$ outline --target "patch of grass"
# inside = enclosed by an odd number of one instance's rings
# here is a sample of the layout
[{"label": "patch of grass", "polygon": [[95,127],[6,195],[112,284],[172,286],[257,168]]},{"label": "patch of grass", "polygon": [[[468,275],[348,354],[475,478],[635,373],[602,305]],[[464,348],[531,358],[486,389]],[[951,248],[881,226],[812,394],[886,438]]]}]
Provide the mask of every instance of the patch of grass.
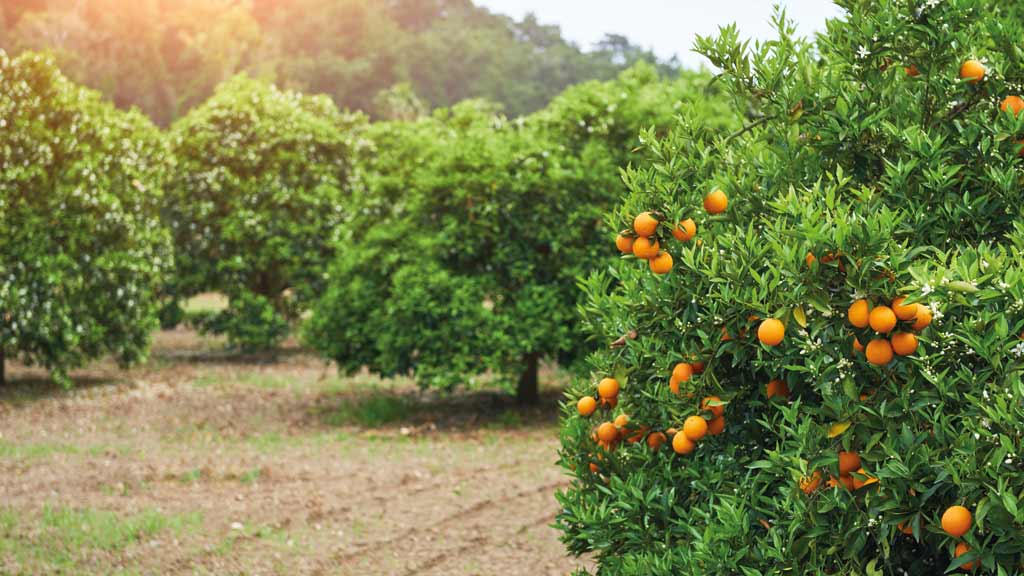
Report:
[{"label": "patch of grass", "polygon": [[204,293],[195,296],[182,303],[182,307],[187,314],[220,312],[228,307],[228,300],[226,296],[218,293]]},{"label": "patch of grass", "polygon": [[197,483],[203,478],[203,474],[202,470],[198,469],[194,469],[184,473],[179,476],[179,480],[183,483]]},{"label": "patch of grass", "polygon": [[11,509],[0,510],[0,559],[8,563],[13,562],[27,573],[82,573],[87,571],[81,564],[99,552],[119,552],[131,545],[167,531],[177,534],[200,527],[203,519],[198,513],[170,516],[151,509],[134,515],[121,516],[114,512],[87,508],[81,509],[45,506],[34,522]]},{"label": "patch of grass", "polygon": [[378,427],[408,419],[413,415],[417,407],[416,403],[405,397],[387,393],[376,392],[360,398],[346,399],[339,407],[325,415],[326,424],[335,426],[356,425],[369,428]]},{"label": "patch of grass", "polygon": [[507,429],[520,428],[524,426],[524,421],[522,415],[518,412],[511,410],[507,410],[502,412],[496,417],[494,421],[486,423],[486,427],[492,429]]},{"label": "patch of grass", "polygon": [[4,440],[0,440],[0,459],[29,460],[43,458],[56,454],[76,454],[80,453],[79,448],[73,445],[54,443],[32,443],[20,444]]},{"label": "patch of grass", "polygon": [[239,477],[239,481],[244,484],[252,484],[258,481],[261,475],[261,470],[257,468],[248,471],[244,473]]}]

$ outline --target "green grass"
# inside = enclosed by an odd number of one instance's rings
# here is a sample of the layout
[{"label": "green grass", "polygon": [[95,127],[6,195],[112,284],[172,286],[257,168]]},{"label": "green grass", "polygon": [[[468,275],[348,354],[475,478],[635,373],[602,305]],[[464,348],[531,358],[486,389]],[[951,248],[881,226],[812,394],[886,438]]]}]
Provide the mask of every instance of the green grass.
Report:
[{"label": "green grass", "polygon": [[417,407],[416,403],[409,398],[381,392],[374,392],[364,397],[348,400],[336,409],[325,415],[326,424],[336,426],[355,425],[371,428],[385,425],[408,419],[414,414]]},{"label": "green grass", "polygon": [[80,453],[80,449],[73,445],[54,443],[32,443],[20,444],[4,440],[0,440],[0,459],[27,460],[44,458],[56,454],[76,454]]},{"label": "green grass", "polygon": [[150,539],[163,532],[178,534],[199,528],[203,522],[200,514],[196,513],[184,515],[168,516],[154,510],[146,510],[135,515],[121,516],[114,512],[87,508],[81,509],[45,506],[36,518],[28,518],[12,509],[0,509],[0,565],[8,565],[13,562],[27,573],[44,573],[75,574],[87,571],[82,563],[99,552],[118,553],[133,544]]}]

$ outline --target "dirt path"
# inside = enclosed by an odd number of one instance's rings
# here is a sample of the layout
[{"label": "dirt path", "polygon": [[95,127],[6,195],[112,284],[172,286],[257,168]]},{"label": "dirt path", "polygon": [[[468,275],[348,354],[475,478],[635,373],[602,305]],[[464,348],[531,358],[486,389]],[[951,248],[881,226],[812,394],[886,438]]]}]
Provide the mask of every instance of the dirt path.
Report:
[{"label": "dirt path", "polygon": [[151,363],[123,374],[105,363],[76,375],[81,386],[67,393],[42,384],[44,373],[16,366],[8,368],[14,384],[0,393],[0,573],[471,575],[527,575],[566,574],[584,562],[566,557],[551,525],[558,507],[552,495],[568,481],[554,464],[557,447],[555,407],[558,391],[550,391],[544,408],[520,412],[503,396],[491,393],[463,393],[448,397],[419,394],[409,381],[380,381],[368,376],[340,379],[320,362],[292,349],[272,363],[215,354],[216,344],[183,331],[159,334]]}]

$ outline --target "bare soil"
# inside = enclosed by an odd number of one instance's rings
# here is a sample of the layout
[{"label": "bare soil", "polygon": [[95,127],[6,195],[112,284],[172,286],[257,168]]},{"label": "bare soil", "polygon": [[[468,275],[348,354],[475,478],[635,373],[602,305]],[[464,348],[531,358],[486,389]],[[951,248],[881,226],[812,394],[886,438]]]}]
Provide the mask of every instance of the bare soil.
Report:
[{"label": "bare soil", "polygon": [[[569,482],[557,465],[557,378],[548,371],[542,406],[520,411],[509,397],[497,392],[422,393],[408,380],[383,380],[367,375],[339,379],[332,368],[291,345],[274,358],[237,356],[221,351],[221,342],[184,330],[158,333],[150,362],[125,372],[106,361],[74,374],[76,388],[67,391],[51,385],[44,371],[8,364],[9,385],[0,392],[0,514],[0,574],[75,573],[112,574],[551,575],[568,573],[587,562],[567,557],[552,525],[558,508],[553,494]],[[111,514],[120,522],[151,514],[168,521],[145,530],[132,528],[112,543],[96,537],[94,524],[65,525],[46,516],[56,509]]]}]

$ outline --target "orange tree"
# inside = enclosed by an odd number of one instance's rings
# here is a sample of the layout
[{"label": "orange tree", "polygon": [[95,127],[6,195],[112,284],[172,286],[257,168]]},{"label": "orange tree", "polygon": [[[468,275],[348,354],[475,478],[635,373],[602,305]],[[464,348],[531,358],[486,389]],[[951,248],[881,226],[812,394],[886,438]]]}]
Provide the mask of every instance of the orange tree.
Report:
[{"label": "orange tree", "polygon": [[176,244],[176,272],[167,284],[178,300],[205,291],[218,291],[229,297],[228,309],[202,323],[202,327],[227,334],[231,344],[246,348],[270,348],[286,335],[290,324],[299,316],[323,282],[323,274],[341,234],[362,122],[359,116],[340,113],[328,98],[302,96],[240,75],[220,86],[214,96],[171,126],[169,138],[176,165],[168,190],[165,217]]},{"label": "orange tree", "polygon": [[150,333],[156,326],[157,294],[161,279],[172,261],[169,238],[158,217],[166,168],[166,149],[158,129],[138,112],[121,112],[94,92],[68,82],[48,57],[28,52],[12,59],[0,50],[0,383],[5,354],[48,368],[59,383],[70,384],[66,371],[108,354],[124,365],[141,360],[147,353]]},{"label": "orange tree", "polygon": [[573,477],[557,520],[570,553],[596,553],[599,574],[937,574],[961,568],[1008,575],[1024,570],[1024,444],[1019,427],[1024,416],[1024,198],[1023,119],[1014,97],[1024,91],[1021,21],[992,2],[839,2],[845,10],[813,44],[798,40],[780,15],[777,40],[747,46],[729,26],[716,38],[700,38],[696,47],[723,71],[719,80],[735,108],[749,115],[745,127],[726,137],[707,137],[698,126],[684,121],[665,139],[645,134],[655,165],[627,171],[630,193],[611,219],[620,249],[636,254],[585,281],[584,324],[601,349],[590,356],[591,377],[571,384],[563,415],[561,462]]},{"label": "orange tree", "polygon": [[713,119],[727,116],[721,106],[701,100],[706,78],[693,74],[672,82],[661,80],[652,69],[639,65],[613,82],[587,84],[570,90],[538,115],[512,121],[496,113],[492,106],[473,100],[414,122],[375,124],[367,136],[377,147],[369,156],[366,189],[358,191],[343,246],[329,274],[328,286],[307,325],[306,341],[348,371],[365,366],[388,374],[413,372],[422,385],[442,387],[471,382],[486,371],[517,387],[519,399],[529,402],[537,398],[537,367],[543,358],[571,362],[583,338],[576,328],[576,277],[613,261],[602,246],[602,218],[622,192],[618,166],[630,161],[640,127],[655,126],[663,130],[681,109],[714,110]]}]

